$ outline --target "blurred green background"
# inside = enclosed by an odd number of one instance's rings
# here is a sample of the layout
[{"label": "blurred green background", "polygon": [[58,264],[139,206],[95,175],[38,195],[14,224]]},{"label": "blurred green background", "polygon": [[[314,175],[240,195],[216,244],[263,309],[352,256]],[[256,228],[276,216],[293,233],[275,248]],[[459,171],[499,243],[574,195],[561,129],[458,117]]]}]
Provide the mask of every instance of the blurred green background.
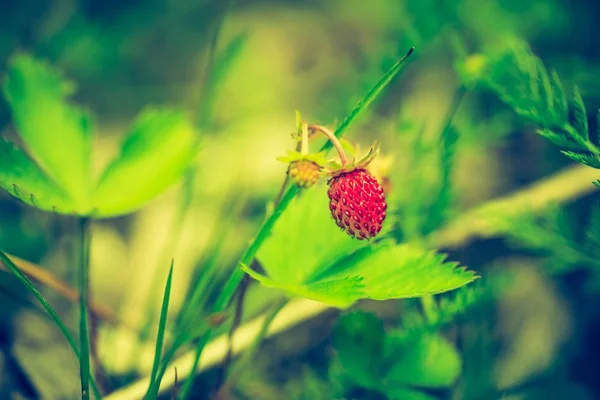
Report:
[{"label": "blurred green background", "polygon": [[[374,139],[381,141],[383,155],[392,156],[392,183],[399,198],[411,198],[404,178],[427,168],[408,153],[415,126],[426,136],[439,132],[460,82],[454,64],[462,56],[514,36],[526,41],[548,66],[556,70],[566,86],[579,85],[589,111],[600,108],[600,37],[597,27],[599,1],[493,0],[302,0],[290,1],[164,0],[5,0],[0,3],[0,71],[5,71],[10,56],[22,50],[48,60],[79,85],[74,99],[95,112],[97,126],[95,165],[100,166],[114,154],[118,140],[132,119],[145,105],[174,105],[186,108],[195,119],[202,143],[187,216],[179,230],[177,211],[185,196],[180,187],[174,188],[134,215],[93,224],[92,296],[119,314],[129,328],[100,327],[98,348],[113,389],[149,372],[152,354],[133,346],[149,306],[157,311],[161,303],[153,281],[164,282],[170,258],[176,258],[171,315],[182,306],[192,280],[208,261],[225,219],[237,208],[235,229],[227,232],[217,261],[225,277],[262,221],[268,203],[276,196],[287,166],[275,159],[290,147],[296,108],[307,121],[331,125],[340,120],[397,59],[413,45],[417,50],[405,72],[348,135],[365,147]],[[595,366],[600,349],[600,314],[594,305],[600,294],[597,289],[581,290],[590,271],[574,268],[559,276],[545,272],[541,258],[510,246],[501,238],[471,242],[451,255],[477,271],[500,269],[515,271],[516,280],[507,293],[468,317],[469,367],[482,375],[471,375],[472,394],[454,390],[433,394],[442,398],[600,398],[600,377]],[[491,94],[475,92],[466,94],[455,120],[461,134],[453,180],[457,193],[457,213],[533,182],[567,165],[569,161]],[[77,390],[77,364],[54,326],[10,275],[0,271],[0,398],[70,398]],[[240,399],[329,399],[323,369],[330,355],[330,335],[335,315],[328,314],[267,343],[254,368],[240,383]],[[72,219],[27,208],[4,193],[0,195],[0,249],[39,264],[68,283],[76,281],[70,263],[76,223]],[[569,209],[575,232],[583,230],[590,208],[597,207],[598,194],[580,197]],[[365,303],[392,325],[406,306],[403,302]],[[262,310],[274,294],[253,284],[247,306],[249,317]],[[42,291],[76,327],[76,305],[44,287]],[[13,131],[7,104],[0,102],[0,131],[9,136]],[[200,392],[214,381],[213,370],[197,383]],[[435,181],[440,177],[426,172],[419,176]]]}]

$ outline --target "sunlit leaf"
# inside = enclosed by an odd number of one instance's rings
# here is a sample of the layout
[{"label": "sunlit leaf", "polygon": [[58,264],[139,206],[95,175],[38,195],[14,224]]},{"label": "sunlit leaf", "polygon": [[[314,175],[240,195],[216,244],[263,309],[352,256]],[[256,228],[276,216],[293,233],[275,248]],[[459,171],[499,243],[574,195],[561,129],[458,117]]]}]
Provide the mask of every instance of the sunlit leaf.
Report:
[{"label": "sunlit leaf", "polygon": [[476,276],[472,271],[468,271],[454,263],[447,263],[443,255],[411,245],[392,245],[384,241],[376,245],[366,241],[358,241],[341,232],[332,220],[328,209],[326,192],[321,185],[306,191],[304,195],[294,200],[275,225],[271,234],[258,253],[258,259],[266,272],[266,276],[257,274],[246,267],[245,271],[266,286],[279,288],[294,295],[305,297],[340,307],[345,307],[362,298],[369,298],[377,300],[414,297],[456,289],[474,280]]},{"label": "sunlit leaf", "polygon": [[345,308],[351,305],[357,300],[364,297],[362,281],[362,277],[358,276],[354,276],[325,280],[313,283],[305,284],[293,284],[282,282],[277,282],[267,277],[252,270],[246,266],[242,266],[243,271],[266,287],[279,289],[293,296],[298,296],[321,302],[336,307]]},{"label": "sunlit leaf", "polygon": [[68,195],[61,189],[20,149],[16,147],[10,142],[0,139],[0,185],[13,196],[28,204],[44,210],[65,212],[66,213],[76,211],[75,206],[71,201]]},{"label": "sunlit leaf", "polygon": [[[256,255],[258,259],[271,279],[291,283],[301,283],[305,282],[320,269],[327,267],[343,256],[362,247],[368,246],[368,242],[355,240],[340,230],[331,217],[325,187],[321,184],[305,191],[293,200],[273,228],[271,236],[267,239]],[[385,221],[384,226],[390,222]]]},{"label": "sunlit leaf", "polygon": [[92,183],[90,179],[91,165],[92,128],[90,119],[86,113],[67,102],[67,96],[73,92],[73,86],[65,80],[49,66],[27,55],[18,55],[11,60],[7,77],[3,87],[5,96],[10,106],[16,127],[31,156],[43,169],[56,182],[69,194],[76,208],[80,210],[88,204],[88,198]]},{"label": "sunlit leaf", "polygon": [[151,110],[144,112],[137,118],[123,142],[120,154],[110,164],[102,175],[93,199],[94,216],[103,217],[113,216],[135,211],[177,181],[183,174],[197,154],[197,138],[191,124],[182,113],[170,110]]},{"label": "sunlit leaf", "polygon": [[[376,300],[382,300],[394,298],[403,298],[418,297],[428,294],[440,293],[456,289],[473,281],[476,277],[474,272],[458,266],[458,263],[444,261],[446,256],[409,244],[400,245],[381,245],[366,257],[364,257],[343,272],[345,274],[364,276],[364,290],[367,297]],[[336,273],[332,278],[340,278]]]}]

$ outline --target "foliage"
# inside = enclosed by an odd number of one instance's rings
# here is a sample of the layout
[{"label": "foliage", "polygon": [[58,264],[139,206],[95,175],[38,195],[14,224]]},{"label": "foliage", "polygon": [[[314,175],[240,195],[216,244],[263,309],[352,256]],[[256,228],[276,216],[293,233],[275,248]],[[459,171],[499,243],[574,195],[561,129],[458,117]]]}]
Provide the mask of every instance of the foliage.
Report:
[{"label": "foliage", "polygon": [[4,83],[4,94],[10,106],[19,135],[28,151],[29,155],[6,140],[0,141],[0,183],[11,195],[32,206],[49,211],[102,218],[120,215],[137,210],[180,178],[194,158],[197,151],[197,138],[190,123],[181,111],[171,110],[148,109],[140,115],[123,141],[120,153],[106,168],[97,184],[91,170],[93,127],[90,116],[79,108],[69,103],[67,97],[73,93],[73,84],[65,80],[60,74],[45,63],[25,54],[19,54],[12,58],[7,77]]},{"label": "foliage", "polygon": [[456,381],[461,369],[461,362],[459,354],[452,344],[438,334],[427,334],[411,338],[400,335],[394,330],[386,331],[381,320],[372,314],[358,311],[341,316],[335,328],[333,338],[337,356],[336,360],[332,365],[330,373],[333,379],[339,383],[341,395],[350,392],[358,387],[383,393],[390,399],[428,399],[434,398],[422,392],[419,388],[448,388]]},{"label": "foliage", "polygon": [[541,60],[535,56],[525,42],[513,38],[504,40],[499,45],[491,46],[481,54],[472,55],[458,62],[457,69],[463,80],[469,86],[479,85],[495,92],[500,99],[510,107],[521,117],[536,127],[536,132],[563,149],[562,153],[572,160],[600,170],[600,149],[596,144],[600,131],[593,136],[589,131],[587,111],[579,87],[573,86],[572,101],[569,101],[558,74],[554,71],[548,72]]},{"label": "foliage", "polygon": [[411,244],[397,245],[385,242],[374,244],[354,240],[349,236],[341,234],[329,215],[325,190],[317,186],[304,192],[300,198],[295,199],[273,228],[273,233],[256,255],[268,275],[262,275],[244,266],[245,271],[266,286],[280,288],[291,294],[310,298],[339,307],[346,307],[363,298],[383,299],[415,297],[455,289],[474,280],[475,273],[458,267],[458,263],[449,263],[441,256]]}]

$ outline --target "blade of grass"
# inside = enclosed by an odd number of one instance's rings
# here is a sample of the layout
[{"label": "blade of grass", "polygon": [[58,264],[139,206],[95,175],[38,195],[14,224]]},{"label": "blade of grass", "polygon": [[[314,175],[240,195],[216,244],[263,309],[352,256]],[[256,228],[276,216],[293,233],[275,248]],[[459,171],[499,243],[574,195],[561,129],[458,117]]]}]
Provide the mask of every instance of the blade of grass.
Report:
[{"label": "blade of grass", "polygon": [[[167,369],[172,358],[180,347],[199,337],[201,342],[209,340],[206,336],[207,327],[201,326],[190,332],[190,326],[196,313],[200,310],[204,310],[208,296],[214,286],[218,282],[216,278],[218,257],[220,256],[230,230],[234,225],[246,201],[246,196],[237,195],[235,202],[229,207],[224,208],[229,212],[223,217],[224,222],[219,225],[220,229],[214,237],[209,259],[204,268],[203,275],[191,291],[191,295],[187,296],[190,300],[184,306],[180,312],[180,317],[177,324],[177,333],[175,339],[161,360],[162,364],[156,378],[158,388],[163,376]],[[207,317],[200,315],[199,320],[204,321]]]},{"label": "blade of grass", "polygon": [[[37,299],[49,315],[53,321],[58,327],[67,341],[77,358],[80,359],[80,353],[75,340],[64,323],[53,308],[38,290],[33,283],[13,262],[6,253],[0,251],[0,260],[16,277]],[[93,379],[91,382],[94,393],[97,399],[102,399],[101,395]]]},{"label": "blade of grass", "polygon": [[[370,90],[365,96],[354,108],[350,113],[337,128],[334,133],[337,138],[340,138],[359,115],[372,103],[400,72],[406,64],[406,61],[410,55],[414,52],[414,47],[409,49],[406,55],[394,64],[386,73]],[[328,141],[321,147],[321,151],[327,151],[333,148],[332,142]]]},{"label": "blade of grass", "polygon": [[158,391],[158,387],[156,379],[160,364],[162,352],[167,319],[171,288],[174,261],[172,260],[168,276],[165,287],[162,304],[157,335],[155,352],[153,365],[151,375],[151,379],[146,398],[153,399],[157,397]]},{"label": "blade of grass", "polygon": [[89,268],[90,246],[90,229],[91,219],[85,217],[79,219],[79,244],[78,248],[79,256],[79,290],[80,294],[79,299],[80,321],[79,327],[80,345],[80,373],[82,400],[89,400],[90,362],[89,322],[88,308],[89,296]]}]

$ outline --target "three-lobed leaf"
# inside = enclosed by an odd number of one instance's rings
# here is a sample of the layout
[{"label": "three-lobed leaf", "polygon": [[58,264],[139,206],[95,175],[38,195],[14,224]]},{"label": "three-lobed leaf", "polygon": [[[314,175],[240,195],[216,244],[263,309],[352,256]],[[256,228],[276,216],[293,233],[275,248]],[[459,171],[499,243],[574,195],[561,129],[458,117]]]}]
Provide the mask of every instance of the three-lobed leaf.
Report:
[{"label": "three-lobed leaf", "polygon": [[83,211],[88,203],[90,188],[92,132],[91,118],[79,108],[67,102],[67,98],[73,91],[73,85],[65,80],[50,66],[22,53],[11,60],[7,77],[2,88],[11,110],[16,127],[31,156],[41,167],[71,198],[76,210]]},{"label": "three-lobed leaf", "polygon": [[104,217],[127,213],[137,209],[160,193],[181,177],[197,154],[197,140],[193,127],[184,114],[176,111],[150,109],[143,112],[134,122],[132,127],[122,143],[120,154],[110,163],[104,172],[93,195],[94,216]]},{"label": "three-lobed leaf", "polygon": [[92,131],[90,117],[79,108],[68,102],[68,96],[73,92],[74,86],[48,65],[28,55],[20,54],[11,60],[7,77],[3,85],[3,91],[11,110],[18,133],[26,147],[28,154],[6,141],[0,142],[0,185],[13,196],[30,205],[48,211],[97,217],[111,217],[135,211],[175,182],[185,171],[197,153],[197,140],[191,124],[181,112],[173,110],[147,110],[138,117],[122,144],[120,154],[106,169],[97,184],[91,173]]},{"label": "three-lobed leaf", "polygon": [[44,173],[33,160],[31,160],[25,152],[15,146],[10,142],[0,138],[0,185],[10,194],[14,197],[32,206],[49,211],[55,211],[68,212],[74,209],[75,205],[69,196]]}]

